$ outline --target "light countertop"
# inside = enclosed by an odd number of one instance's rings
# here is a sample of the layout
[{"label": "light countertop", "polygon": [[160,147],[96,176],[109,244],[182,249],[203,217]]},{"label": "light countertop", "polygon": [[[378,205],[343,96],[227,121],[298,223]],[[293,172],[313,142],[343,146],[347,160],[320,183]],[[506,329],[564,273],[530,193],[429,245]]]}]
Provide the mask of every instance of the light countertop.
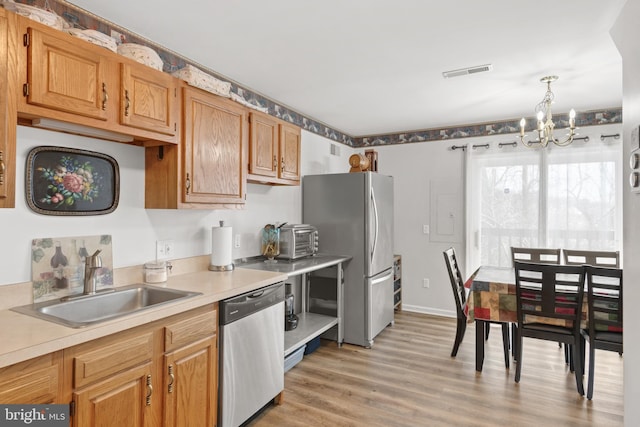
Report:
[{"label": "light countertop", "polygon": [[284,272],[238,268],[228,272],[201,271],[172,276],[170,276],[167,282],[158,286],[203,293],[201,295],[161,306],[82,328],[75,329],[8,310],[0,310],[0,343],[0,368],[109,335],[206,305],[280,281],[286,280],[288,275]]}]

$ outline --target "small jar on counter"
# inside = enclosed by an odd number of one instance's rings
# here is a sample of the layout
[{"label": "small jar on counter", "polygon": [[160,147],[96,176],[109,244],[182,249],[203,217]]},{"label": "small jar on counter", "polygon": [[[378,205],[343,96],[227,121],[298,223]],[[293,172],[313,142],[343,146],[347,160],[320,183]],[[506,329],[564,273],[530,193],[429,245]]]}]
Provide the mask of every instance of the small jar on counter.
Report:
[{"label": "small jar on counter", "polygon": [[169,272],[171,271],[172,266],[170,262],[161,260],[159,261],[151,261],[144,264],[144,281],[147,283],[163,283],[167,281]]}]

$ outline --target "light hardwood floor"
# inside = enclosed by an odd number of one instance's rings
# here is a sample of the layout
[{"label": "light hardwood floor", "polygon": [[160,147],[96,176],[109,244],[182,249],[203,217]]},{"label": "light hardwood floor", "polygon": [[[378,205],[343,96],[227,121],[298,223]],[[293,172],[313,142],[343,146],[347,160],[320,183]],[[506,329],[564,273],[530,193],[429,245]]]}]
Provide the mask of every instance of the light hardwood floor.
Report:
[{"label": "light hardwood floor", "polygon": [[455,319],[397,311],[394,326],[388,327],[377,337],[371,349],[345,344],[340,349],[332,342],[323,340],[321,347],[285,374],[284,403],[280,406],[269,406],[248,425],[255,427],[278,426],[584,426],[623,426],[623,359],[616,353],[598,350],[596,354],[596,372],[593,401],[589,401],[577,393],[573,376],[564,362],[564,353],[557,343],[525,338],[521,382],[514,383],[515,365],[508,371],[504,365],[500,328],[493,327],[487,345],[483,373],[475,372],[475,329],[470,323],[457,357],[451,359],[450,354],[455,334]]}]

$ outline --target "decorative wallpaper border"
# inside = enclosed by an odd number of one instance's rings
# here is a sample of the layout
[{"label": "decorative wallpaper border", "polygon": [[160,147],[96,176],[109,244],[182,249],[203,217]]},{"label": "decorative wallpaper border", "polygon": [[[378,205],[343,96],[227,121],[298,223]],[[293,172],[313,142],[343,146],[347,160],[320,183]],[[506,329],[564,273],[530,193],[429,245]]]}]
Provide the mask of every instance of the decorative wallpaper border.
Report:
[{"label": "decorative wallpaper border", "polygon": [[[376,135],[354,138],[354,147],[363,147],[446,140],[470,137],[477,137],[507,134],[520,134],[520,119],[512,120],[489,123],[442,128],[429,129],[418,131],[380,135]],[[576,114],[576,127],[582,127],[605,124],[622,123],[622,107],[603,110],[598,110],[580,113]],[[555,114],[554,119],[557,129],[569,127],[568,114]],[[526,133],[531,135],[535,129],[536,117],[531,117],[527,119]]]},{"label": "decorative wallpaper border", "polygon": [[[17,2],[53,11],[75,28],[96,30],[105,34],[119,38],[129,43],[137,43],[154,49],[163,61],[163,70],[171,74],[189,64],[219,79],[231,83],[231,92],[238,96],[248,104],[308,131],[354,148],[420,142],[437,141],[458,138],[486,136],[519,132],[519,119],[488,123],[429,129],[399,133],[353,137],[291,109],[252,90],[204,66],[113,23],[63,0],[14,0]],[[609,109],[578,113],[576,119],[576,126],[580,127],[610,123],[622,123],[622,108]],[[560,120],[556,122],[558,128],[568,126],[568,114],[554,116]],[[529,118],[527,132],[532,132],[535,122],[535,118]]]}]

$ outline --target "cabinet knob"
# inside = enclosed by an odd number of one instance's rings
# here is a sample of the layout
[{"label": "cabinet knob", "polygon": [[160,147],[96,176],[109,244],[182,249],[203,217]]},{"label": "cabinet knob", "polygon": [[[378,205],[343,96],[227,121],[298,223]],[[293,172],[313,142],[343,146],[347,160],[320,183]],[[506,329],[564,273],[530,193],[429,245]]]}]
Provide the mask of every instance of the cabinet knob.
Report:
[{"label": "cabinet knob", "polygon": [[102,101],[102,110],[106,110],[108,98],[106,83],[102,83],[103,100]]},{"label": "cabinet knob", "polygon": [[150,406],[151,404],[151,399],[153,392],[152,381],[152,377],[151,375],[147,375],[146,380],[147,389],[146,402],[146,406]]},{"label": "cabinet knob", "polygon": [[130,104],[130,100],[128,90],[125,90],[125,108],[124,115],[128,117],[129,115]]},{"label": "cabinet knob", "polygon": [[175,379],[173,365],[169,365],[168,368],[168,373],[170,380],[168,384],[168,393],[172,393],[174,388],[173,385],[175,381]]}]

